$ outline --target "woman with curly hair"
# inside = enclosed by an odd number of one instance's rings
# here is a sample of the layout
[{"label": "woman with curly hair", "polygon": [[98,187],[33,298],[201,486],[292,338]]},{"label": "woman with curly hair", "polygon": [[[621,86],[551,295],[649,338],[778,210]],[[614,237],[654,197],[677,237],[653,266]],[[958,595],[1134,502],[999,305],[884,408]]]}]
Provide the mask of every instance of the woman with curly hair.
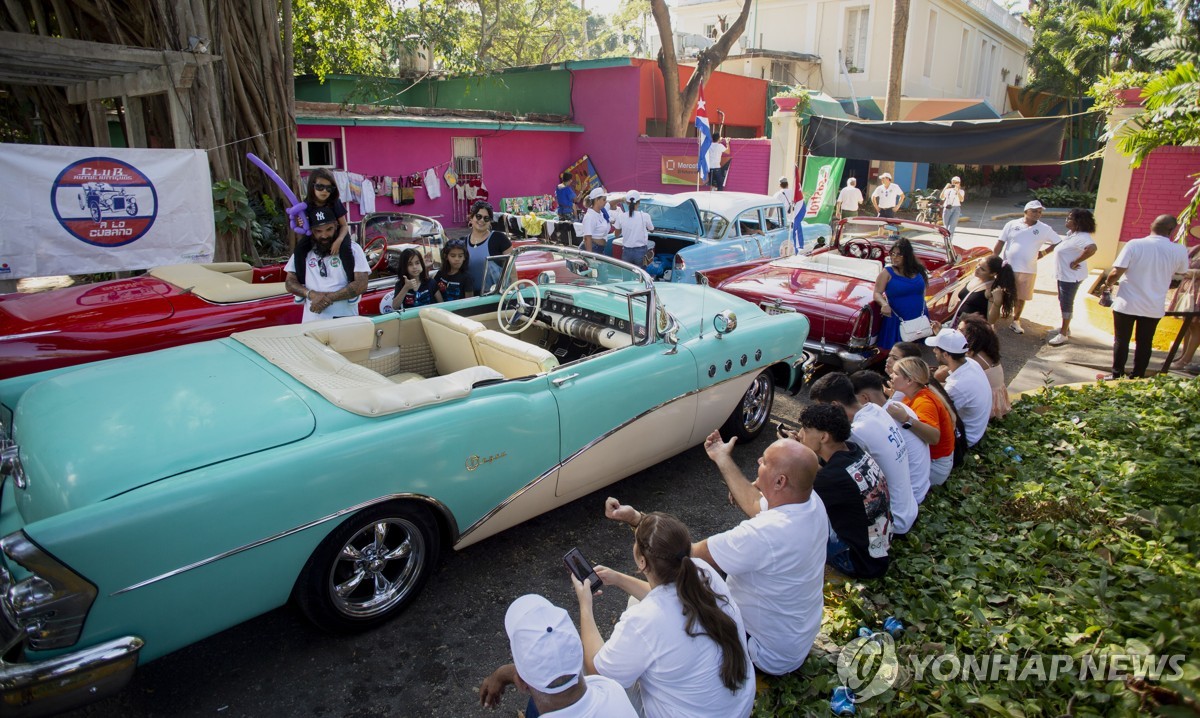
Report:
[{"label": "woman with curly hair", "polygon": [[879,305],[883,319],[879,333],[877,345],[881,351],[887,351],[897,342],[901,340],[900,323],[916,319],[928,313],[925,301],[928,273],[925,267],[916,256],[911,242],[906,238],[899,238],[889,250],[891,262],[877,277],[873,298]]},{"label": "woman with curly hair", "polygon": [[1071,320],[1076,296],[1080,285],[1088,276],[1087,259],[1097,252],[1097,246],[1092,236],[1096,228],[1095,218],[1091,210],[1075,208],[1070,211],[1066,220],[1067,235],[1054,249],[1059,304],[1062,318],[1061,326],[1058,332],[1048,343],[1052,346],[1059,346],[1069,341]]},{"label": "woman with curly hair", "polygon": [[623,590],[638,601],[623,613],[608,641],[603,641],[593,615],[591,587],[571,576],[580,605],[584,661],[587,671],[611,678],[628,689],[638,684],[645,718],[676,716],[730,718],[749,716],[755,697],[754,671],[747,650],[745,630],[738,610],[723,579],[709,564],[691,556],[692,541],[686,526],[673,516],[656,512],[643,515],[634,530],[633,559],[645,581],[599,566],[594,569],[605,585]]}]

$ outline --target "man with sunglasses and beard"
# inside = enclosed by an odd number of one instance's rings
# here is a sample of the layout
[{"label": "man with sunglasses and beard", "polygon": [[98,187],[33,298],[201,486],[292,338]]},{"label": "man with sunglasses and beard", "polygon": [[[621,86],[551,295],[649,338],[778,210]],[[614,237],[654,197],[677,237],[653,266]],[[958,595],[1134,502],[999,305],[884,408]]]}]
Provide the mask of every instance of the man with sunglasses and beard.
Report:
[{"label": "man with sunglasses and beard", "polygon": [[306,300],[302,322],[306,322],[358,314],[357,298],[367,290],[370,269],[364,251],[355,241],[343,242],[338,255],[330,253],[337,234],[338,222],[332,211],[318,209],[309,217],[312,234],[312,248],[302,262],[297,264],[295,255],[287,263],[285,284],[289,293]]}]

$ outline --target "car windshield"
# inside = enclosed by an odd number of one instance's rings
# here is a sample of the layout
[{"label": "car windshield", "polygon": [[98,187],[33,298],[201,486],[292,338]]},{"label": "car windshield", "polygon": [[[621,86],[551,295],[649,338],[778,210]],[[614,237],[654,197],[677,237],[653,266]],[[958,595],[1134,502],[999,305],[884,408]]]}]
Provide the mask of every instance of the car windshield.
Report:
[{"label": "car windshield", "polygon": [[499,293],[519,277],[536,277],[531,280],[540,285],[562,285],[590,287],[625,296],[653,289],[653,282],[645,272],[621,261],[575,248],[540,245],[516,247],[510,255],[489,258],[489,268],[484,287],[484,293]]},{"label": "car windshield", "polygon": [[442,225],[436,219],[408,213],[380,213],[366,216],[362,222],[362,243],[370,258],[386,246],[387,258],[386,264],[381,268],[385,273],[394,274],[398,273],[400,257],[405,249],[418,249],[424,257],[427,270],[430,276],[440,268],[442,247],[445,240]]},{"label": "car windshield", "polygon": [[839,245],[843,246],[850,240],[859,238],[888,247],[902,237],[909,240],[918,254],[930,254],[945,255],[947,251],[946,240],[938,230],[919,223],[874,221],[868,220],[848,220],[840,230]]}]

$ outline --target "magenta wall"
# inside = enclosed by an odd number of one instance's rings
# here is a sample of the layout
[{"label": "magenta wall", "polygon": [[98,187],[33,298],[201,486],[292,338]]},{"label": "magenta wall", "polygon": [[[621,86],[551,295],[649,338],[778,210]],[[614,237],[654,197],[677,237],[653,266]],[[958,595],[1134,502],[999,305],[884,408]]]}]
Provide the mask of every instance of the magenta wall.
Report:
[{"label": "magenta wall", "polygon": [[637,160],[636,141],[641,131],[638,125],[639,107],[639,69],[634,66],[573,71],[572,88],[573,121],[585,129],[585,133],[572,135],[569,147],[572,162],[584,154],[590,155],[605,187],[611,191],[640,190]]},{"label": "magenta wall", "polygon": [[[642,191],[673,193],[693,191],[696,187],[661,183],[662,156],[682,156],[697,157],[698,145],[695,138],[656,138],[642,137],[637,140],[637,188]],[[770,140],[743,140],[733,139],[730,147],[731,157],[729,174],[725,186],[725,190],[758,193],[767,193],[770,155]]]},{"label": "magenta wall", "polygon": [[[440,179],[452,157],[452,137],[481,136],[483,179],[492,199],[548,193],[553,194],[560,173],[573,159],[571,145],[578,133],[535,131],[491,131],[402,127],[298,125],[297,137],[334,139],[340,168],[368,176],[377,175],[405,176],[434,167]],[[401,207],[392,203],[389,195],[376,198],[376,211],[404,211],[433,216],[439,214],[444,225],[451,226],[452,206],[451,191],[441,182],[442,196],[431,201],[423,188],[416,189],[416,203]],[[349,204],[350,220],[357,220],[362,216],[358,204]],[[345,132],[345,147],[340,146],[343,128]]]}]

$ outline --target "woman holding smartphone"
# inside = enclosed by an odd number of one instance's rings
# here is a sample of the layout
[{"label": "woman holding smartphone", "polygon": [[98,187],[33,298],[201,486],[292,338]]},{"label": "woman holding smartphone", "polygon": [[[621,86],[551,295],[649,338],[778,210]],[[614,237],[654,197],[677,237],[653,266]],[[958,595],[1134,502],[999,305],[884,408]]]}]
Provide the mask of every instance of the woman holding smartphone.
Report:
[{"label": "woman holding smartphone", "polygon": [[593,616],[591,588],[571,575],[580,607],[584,661],[587,672],[612,678],[627,689],[638,685],[645,718],[676,716],[730,718],[749,716],[755,697],[754,671],[747,651],[746,635],[739,610],[731,601],[726,583],[708,563],[691,557],[691,538],[685,525],[670,515],[655,512],[644,515],[634,530],[633,558],[645,581],[598,565],[594,569],[605,585],[622,589],[633,598],[607,642],[602,638]]}]

